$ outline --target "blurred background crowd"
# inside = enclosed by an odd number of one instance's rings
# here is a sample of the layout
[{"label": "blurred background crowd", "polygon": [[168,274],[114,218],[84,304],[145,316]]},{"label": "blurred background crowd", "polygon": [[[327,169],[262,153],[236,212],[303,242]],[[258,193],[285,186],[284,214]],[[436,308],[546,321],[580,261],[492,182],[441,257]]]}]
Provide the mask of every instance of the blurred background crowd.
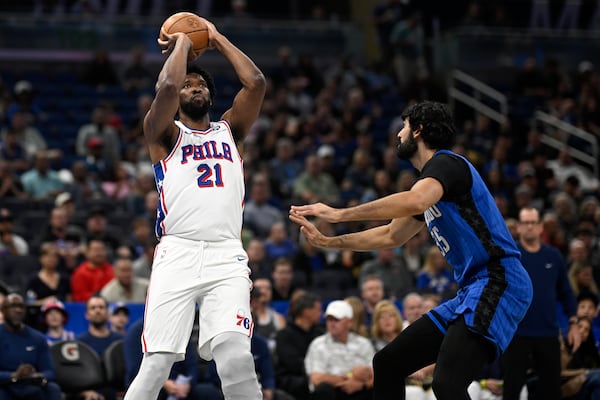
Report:
[{"label": "blurred background crowd", "polygon": [[[286,219],[290,205],[320,202],[343,208],[410,188],[419,173],[396,157],[396,135],[403,123],[398,114],[407,106],[422,99],[450,103],[460,135],[453,151],[466,156],[479,169],[516,239],[519,210],[530,205],[541,211],[544,242],[558,248],[565,259],[573,292],[600,294],[600,202],[598,140],[600,136],[600,81],[599,68],[600,2],[583,0],[439,1],[392,0],[366,1],[280,1],[273,4],[250,0],[215,1],[105,0],[29,0],[0,5],[0,269],[0,288],[4,294],[18,291],[28,305],[25,317],[29,325],[46,332],[48,310],[57,309],[70,316],[64,322],[77,335],[87,332],[89,306],[81,306],[99,294],[107,301],[102,319],[109,330],[110,305],[127,303],[128,327],[142,315],[154,247],[157,195],[141,122],[152,100],[155,80],[163,60],[155,41],[159,24],[172,12],[188,9],[206,17],[256,61],[269,81],[261,114],[244,145],[246,188],[243,239],[257,293],[254,299],[258,330],[267,338],[271,355],[275,355],[277,332],[318,303],[319,309],[330,301],[351,298],[355,315],[365,316],[351,329],[367,337],[381,330],[370,325],[378,301],[390,301],[400,321],[410,321],[431,307],[422,303],[443,301],[457,292],[451,270],[425,231],[400,248],[363,253],[313,248]],[[207,53],[202,57],[218,88],[212,116],[216,120],[230,103],[239,85],[218,54]],[[333,224],[315,221],[324,234],[350,232],[386,222]],[[289,304],[294,296],[303,298],[301,310]],[[287,380],[279,369],[277,385]]]}]

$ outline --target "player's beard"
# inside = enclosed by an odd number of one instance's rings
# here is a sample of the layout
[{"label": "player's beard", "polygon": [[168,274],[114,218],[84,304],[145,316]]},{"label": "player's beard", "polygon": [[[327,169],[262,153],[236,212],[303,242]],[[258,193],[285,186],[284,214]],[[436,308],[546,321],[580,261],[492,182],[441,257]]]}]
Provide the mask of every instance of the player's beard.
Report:
[{"label": "player's beard", "polygon": [[198,105],[191,101],[187,102],[181,103],[181,111],[187,116],[193,120],[200,120],[208,113],[209,109],[209,102],[205,101],[200,105]]},{"label": "player's beard", "polygon": [[417,152],[418,148],[416,141],[414,137],[413,131],[411,130],[407,139],[403,141],[401,140],[397,147],[397,156],[402,159],[408,160]]}]

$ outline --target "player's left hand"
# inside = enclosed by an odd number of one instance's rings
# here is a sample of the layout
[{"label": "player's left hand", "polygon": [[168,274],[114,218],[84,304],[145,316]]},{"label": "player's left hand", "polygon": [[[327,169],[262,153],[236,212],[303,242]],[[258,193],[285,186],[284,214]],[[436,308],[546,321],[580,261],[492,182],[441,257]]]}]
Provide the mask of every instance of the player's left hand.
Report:
[{"label": "player's left hand", "polygon": [[338,210],[322,203],[316,203],[307,205],[299,206],[291,206],[290,215],[305,216],[315,216],[319,218],[323,219],[331,223],[340,222],[338,216]]},{"label": "player's left hand", "polygon": [[205,19],[205,21],[208,31],[208,48],[211,49],[215,48],[216,44],[216,42],[221,34],[213,23]]},{"label": "player's left hand", "polygon": [[298,215],[290,212],[289,219],[299,225],[300,225],[300,231],[313,246],[320,247],[327,247],[327,237],[320,232],[314,225],[303,216]]}]

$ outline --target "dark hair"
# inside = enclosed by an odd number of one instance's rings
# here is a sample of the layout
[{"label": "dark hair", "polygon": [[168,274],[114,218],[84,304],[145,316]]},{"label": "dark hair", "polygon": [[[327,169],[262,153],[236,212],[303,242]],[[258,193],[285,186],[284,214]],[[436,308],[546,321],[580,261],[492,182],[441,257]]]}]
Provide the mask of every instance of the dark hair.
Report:
[{"label": "dark hair", "polygon": [[421,135],[426,146],[430,149],[448,149],[455,143],[456,130],[449,110],[443,103],[426,101],[409,106],[401,115],[403,120],[408,118],[411,129],[414,130],[421,127]]},{"label": "dark hair", "polygon": [[598,296],[594,293],[588,290],[583,290],[577,297],[577,303],[580,303],[581,301],[588,300],[592,302],[597,308],[599,301],[599,300]]},{"label": "dark hair", "polygon": [[201,67],[196,62],[192,61],[193,62],[188,62],[186,74],[196,73],[202,76],[206,83],[208,89],[210,93],[210,97],[211,103],[214,103],[214,99],[216,94],[216,89],[214,81],[211,75],[205,70]]},{"label": "dark hair", "polygon": [[288,310],[290,317],[292,320],[299,316],[305,310],[313,307],[315,303],[321,300],[318,295],[310,292],[307,292],[300,295],[294,302],[293,306]]}]

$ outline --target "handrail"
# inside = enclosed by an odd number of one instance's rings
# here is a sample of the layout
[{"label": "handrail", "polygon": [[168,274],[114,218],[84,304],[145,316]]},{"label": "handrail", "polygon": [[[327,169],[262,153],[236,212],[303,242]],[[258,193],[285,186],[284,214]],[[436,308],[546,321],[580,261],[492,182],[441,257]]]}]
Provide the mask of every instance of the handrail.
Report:
[{"label": "handrail", "polygon": [[564,149],[570,135],[575,136],[589,144],[592,150],[592,155],[569,146],[567,150],[572,157],[587,165],[589,165],[593,171],[595,176],[599,176],[599,164],[598,157],[599,155],[598,144],[594,135],[543,111],[536,111],[532,120],[532,124],[539,122],[554,129],[554,135],[547,132],[541,135],[541,141],[545,144],[558,150]]},{"label": "handrail", "polygon": [[[454,107],[454,100],[457,100],[469,106],[478,112],[501,124],[507,122],[508,108],[508,101],[505,95],[488,85],[476,79],[470,75],[460,70],[454,70],[451,74],[451,78],[448,87],[448,93],[450,101],[450,108]],[[474,90],[474,94],[468,94],[456,88],[455,81],[458,81],[468,86]],[[497,110],[482,102],[481,99],[482,95],[495,101],[499,105]]]},{"label": "handrail", "polygon": [[[448,90],[450,108],[454,107],[454,101],[460,101],[480,113],[501,124],[506,122],[508,118],[508,105],[507,96],[464,72],[459,70],[453,70],[449,81]],[[535,124],[539,122],[552,128],[552,132],[542,132],[541,141],[545,144],[558,150],[565,147],[570,135],[576,136],[589,144],[592,154],[574,148],[568,147],[569,154],[575,159],[589,166],[597,177],[600,171],[598,144],[594,135],[547,113],[537,110],[532,118],[531,123]],[[496,101],[499,109],[494,109],[480,100],[482,95]],[[456,88],[455,83],[457,81],[473,89],[473,94],[468,94]]]}]

